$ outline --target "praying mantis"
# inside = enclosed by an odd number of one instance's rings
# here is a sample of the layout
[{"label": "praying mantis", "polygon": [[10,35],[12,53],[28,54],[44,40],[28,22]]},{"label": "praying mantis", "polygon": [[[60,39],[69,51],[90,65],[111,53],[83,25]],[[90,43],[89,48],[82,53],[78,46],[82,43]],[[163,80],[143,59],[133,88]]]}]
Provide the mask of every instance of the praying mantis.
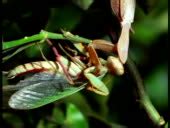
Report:
[{"label": "praying mantis", "polygon": [[[14,109],[33,109],[47,104],[57,100],[73,94],[85,88],[100,95],[104,95],[105,96],[109,94],[109,91],[105,84],[102,82],[102,78],[109,72],[117,75],[121,75],[125,72],[122,64],[118,58],[113,56],[108,57],[107,61],[103,59],[98,57],[96,49],[109,52],[114,51],[115,46],[107,41],[103,40],[93,40],[92,43],[86,46],[83,46],[83,49],[85,49],[86,58],[90,63],[86,64],[81,61],[82,60],[68,55],[71,60],[57,53],[57,61],[43,61],[33,62],[18,66],[8,72],[8,78],[14,78],[20,75],[26,74],[32,72],[37,73],[31,77],[21,81],[15,86],[21,88],[14,93],[11,97],[9,101],[9,106]],[[80,51],[83,52],[85,51]]]},{"label": "praying mantis", "polygon": [[[18,66],[8,72],[8,78],[14,78],[20,75],[25,74],[32,72],[37,73],[31,77],[19,82],[15,87],[20,89],[12,95],[9,101],[9,107],[16,109],[33,109],[47,104],[70,95],[81,90],[85,88],[91,91],[104,96],[108,95],[109,91],[106,86],[103,82],[102,79],[108,72],[114,75],[124,75],[124,69],[123,64],[125,64],[128,56],[129,38],[129,31],[131,28],[131,23],[133,22],[135,9],[135,0],[110,0],[112,10],[118,18],[121,24],[122,30],[117,44],[115,45],[108,41],[99,39],[93,40],[91,44],[73,43],[73,44],[78,51],[85,54],[89,62],[86,64],[81,61],[81,59],[67,55],[68,58],[62,56],[58,53],[57,49],[53,47],[53,50],[56,56],[56,61],[45,61],[33,62]],[[100,50],[104,52],[111,53],[117,53],[119,57],[111,55],[107,57],[107,61],[99,57],[96,50]],[[63,31],[63,35],[67,35],[66,38],[72,37],[72,34],[68,32]]]}]

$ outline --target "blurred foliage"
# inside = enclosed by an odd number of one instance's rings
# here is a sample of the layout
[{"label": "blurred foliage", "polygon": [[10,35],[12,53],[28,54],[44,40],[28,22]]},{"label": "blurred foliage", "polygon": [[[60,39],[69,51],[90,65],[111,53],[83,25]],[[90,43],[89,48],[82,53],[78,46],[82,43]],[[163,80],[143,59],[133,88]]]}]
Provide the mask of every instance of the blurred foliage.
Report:
[{"label": "blurred foliage", "polygon": [[[133,87],[131,86],[132,82],[129,75],[128,77],[126,72],[122,77],[119,77],[108,75],[103,80],[107,85],[110,91],[110,95],[106,97],[95,94],[86,90],[84,90],[66,98],[59,102],[55,102],[34,110],[24,111],[13,110],[8,107],[3,107],[3,127],[16,128],[52,128],[57,127],[61,128],[72,127],[80,127],[85,128],[89,127],[106,128],[129,128],[134,127],[143,128],[145,127],[152,128],[152,125],[144,113],[136,104]],[[73,33],[90,39],[103,38],[107,38],[111,28],[115,31],[115,40],[112,42],[116,42],[119,30],[119,24],[115,17],[111,12],[109,1],[97,0],[70,0],[56,1],[53,3],[42,1],[42,5],[35,5],[34,1],[25,1],[19,0],[11,1],[3,0],[2,3],[2,17],[3,41],[13,40],[38,33],[42,29],[53,32],[61,32],[61,29],[67,30]],[[167,65],[168,27],[168,15],[167,0],[158,1],[152,0],[143,0],[144,2],[137,0],[137,4],[135,15],[135,20],[132,25],[135,33],[131,33],[130,51],[129,52],[131,57],[135,62],[144,81],[146,90],[154,105],[167,122],[168,118],[168,69]],[[20,64],[35,61],[42,60],[42,58],[38,47],[31,47],[26,50],[21,52],[2,64],[4,72]],[[50,49],[46,44],[41,44],[42,51],[49,60],[53,60],[55,59]],[[4,77],[3,84],[13,84],[17,81],[6,81]],[[6,104],[9,96],[4,93],[3,98]]]},{"label": "blurred foliage", "polygon": [[72,127],[77,128],[81,128],[79,127],[83,128],[87,128],[88,126],[88,124],[86,120],[82,114],[73,104],[69,104],[67,107],[66,114],[66,118],[65,122],[66,126],[64,127],[70,128],[74,128]]},{"label": "blurred foliage", "polygon": [[67,104],[66,112],[66,116],[65,117],[63,113],[60,109],[56,108],[53,109],[52,117],[47,118],[48,121],[47,122],[44,120],[40,120],[38,124],[37,128],[53,128],[58,126],[59,128],[59,126],[63,128],[81,128],[79,127],[84,128],[88,128],[88,124],[87,121],[83,115],[78,109],[75,105],[71,104]]},{"label": "blurred foliage", "polygon": [[148,77],[145,78],[146,90],[148,93],[150,97],[153,102],[160,110],[164,110],[168,109],[168,96],[167,98],[168,94],[168,78],[167,73],[168,75],[168,68],[166,64],[166,66],[164,65],[160,65],[160,67],[157,67],[152,71],[150,73],[148,76]]},{"label": "blurred foliage", "polygon": [[165,128],[168,128],[168,121],[165,126]]}]

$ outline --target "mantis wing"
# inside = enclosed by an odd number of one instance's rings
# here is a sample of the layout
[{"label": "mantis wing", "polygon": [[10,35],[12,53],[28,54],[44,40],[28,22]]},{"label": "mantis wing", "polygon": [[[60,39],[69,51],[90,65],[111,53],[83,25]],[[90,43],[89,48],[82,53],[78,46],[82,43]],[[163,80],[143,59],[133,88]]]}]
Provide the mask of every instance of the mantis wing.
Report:
[{"label": "mantis wing", "polygon": [[50,103],[65,97],[73,94],[85,88],[85,84],[82,85],[78,87],[74,87],[71,85],[69,83],[63,75],[57,74],[53,75],[48,73],[38,73],[40,74],[36,74],[33,76],[18,83],[19,85],[23,86],[23,88],[13,94],[10,99],[8,103],[11,108],[16,109],[33,109]]},{"label": "mantis wing", "polygon": [[118,42],[117,46],[118,50],[118,54],[120,59],[123,64],[125,64],[127,60],[128,56],[129,42],[129,36],[130,24],[125,24],[122,28],[122,29]]},{"label": "mantis wing", "polygon": [[129,40],[129,31],[131,28],[131,23],[132,23],[134,19],[135,9],[136,4],[135,0],[110,0],[112,10],[119,20],[119,21],[121,24],[122,29],[118,42],[118,54],[120,59],[123,64],[127,61],[128,56]]}]

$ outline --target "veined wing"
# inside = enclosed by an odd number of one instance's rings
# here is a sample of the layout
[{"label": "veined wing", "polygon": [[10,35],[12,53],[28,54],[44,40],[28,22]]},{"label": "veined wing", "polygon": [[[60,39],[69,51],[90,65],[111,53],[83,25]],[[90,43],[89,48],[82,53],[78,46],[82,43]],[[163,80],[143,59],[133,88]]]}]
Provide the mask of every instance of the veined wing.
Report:
[{"label": "veined wing", "polygon": [[86,84],[84,84],[78,87],[71,85],[69,83],[64,76],[60,74],[56,74],[42,73],[38,73],[33,76],[18,83],[18,85],[24,86],[23,88],[13,94],[8,102],[10,107],[14,109],[33,109],[42,106],[60,99],[73,94],[83,89],[84,89]]}]

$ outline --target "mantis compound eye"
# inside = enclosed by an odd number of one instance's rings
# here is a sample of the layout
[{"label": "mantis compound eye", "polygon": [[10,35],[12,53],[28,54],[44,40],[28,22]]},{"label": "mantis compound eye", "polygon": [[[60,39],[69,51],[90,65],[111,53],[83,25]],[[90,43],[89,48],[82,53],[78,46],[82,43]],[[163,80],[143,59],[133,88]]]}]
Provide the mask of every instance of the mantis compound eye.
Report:
[{"label": "mantis compound eye", "polygon": [[114,56],[109,56],[107,60],[108,63],[107,64],[109,71],[113,74],[119,75],[123,75],[124,73],[124,69],[123,65],[120,61],[119,58],[113,57]]}]

